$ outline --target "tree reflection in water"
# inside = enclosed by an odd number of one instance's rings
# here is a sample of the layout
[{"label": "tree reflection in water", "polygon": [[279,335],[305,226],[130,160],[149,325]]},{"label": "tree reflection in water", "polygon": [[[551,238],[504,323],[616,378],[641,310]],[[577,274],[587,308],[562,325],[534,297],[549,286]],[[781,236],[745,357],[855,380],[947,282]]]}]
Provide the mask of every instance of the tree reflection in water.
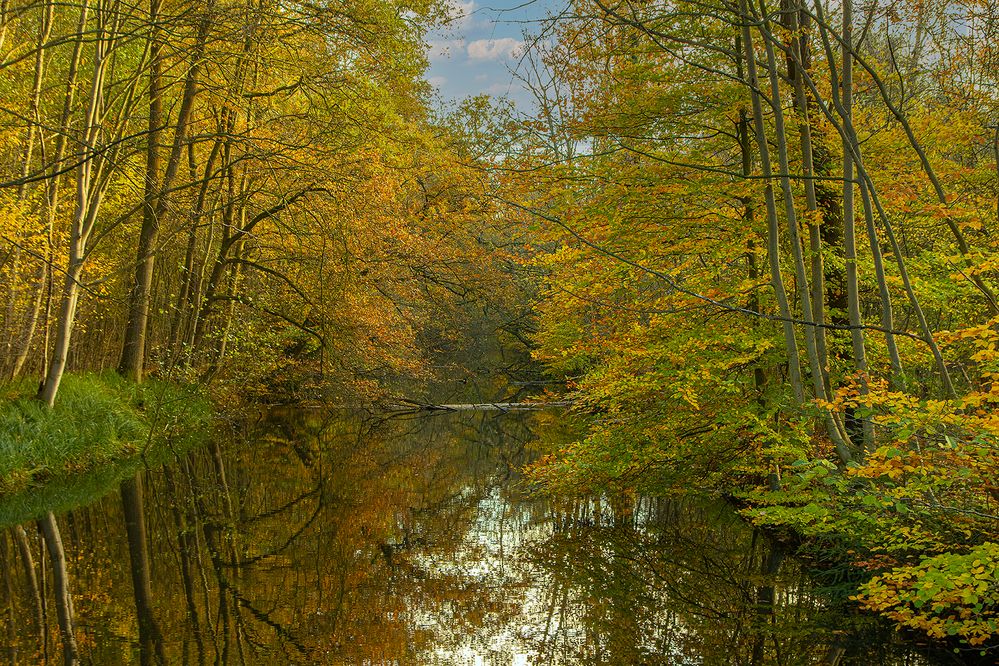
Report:
[{"label": "tree reflection in water", "polygon": [[[796,561],[736,518],[725,505],[689,499],[625,498],[552,499],[528,495],[519,477],[540,429],[547,439],[558,438],[558,420],[534,415],[460,414],[408,419],[379,419],[355,413],[290,412],[273,416],[122,483],[120,496],[102,497],[61,517],[78,647],[82,663],[253,664],[751,664],[933,664],[870,620],[827,605]],[[37,663],[63,653],[52,579],[33,524],[10,528],[4,539],[4,652],[12,663]]]}]

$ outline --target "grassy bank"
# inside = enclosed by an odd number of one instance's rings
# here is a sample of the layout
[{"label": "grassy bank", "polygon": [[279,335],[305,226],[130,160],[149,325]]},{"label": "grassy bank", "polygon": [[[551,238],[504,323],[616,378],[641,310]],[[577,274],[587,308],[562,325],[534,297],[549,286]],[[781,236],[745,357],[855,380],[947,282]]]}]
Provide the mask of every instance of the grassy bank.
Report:
[{"label": "grassy bank", "polygon": [[33,398],[35,387],[32,381],[21,381],[4,387],[0,392],[0,496],[10,495],[48,482],[97,469],[144,452],[153,446],[170,442],[177,446],[203,429],[211,414],[210,402],[197,388],[150,380],[139,386],[111,373],[66,375],[54,408],[50,410]]}]

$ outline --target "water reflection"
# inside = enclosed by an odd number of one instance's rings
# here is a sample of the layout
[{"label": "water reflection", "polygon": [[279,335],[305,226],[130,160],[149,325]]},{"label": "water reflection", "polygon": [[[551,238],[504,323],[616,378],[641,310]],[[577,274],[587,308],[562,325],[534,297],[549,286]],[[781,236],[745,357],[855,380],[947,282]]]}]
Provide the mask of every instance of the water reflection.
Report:
[{"label": "water reflection", "polygon": [[[387,420],[359,415],[292,412],[260,421],[166,465],[125,479],[118,491],[60,516],[8,528],[2,540],[5,654],[11,663],[59,663],[77,658],[87,664],[463,664],[517,666],[532,664],[935,664],[869,620],[828,606],[796,562],[717,503],[648,498],[555,501],[526,495],[518,477],[540,428],[550,440],[559,426],[549,416],[470,414]],[[52,545],[63,527],[64,564]]]}]

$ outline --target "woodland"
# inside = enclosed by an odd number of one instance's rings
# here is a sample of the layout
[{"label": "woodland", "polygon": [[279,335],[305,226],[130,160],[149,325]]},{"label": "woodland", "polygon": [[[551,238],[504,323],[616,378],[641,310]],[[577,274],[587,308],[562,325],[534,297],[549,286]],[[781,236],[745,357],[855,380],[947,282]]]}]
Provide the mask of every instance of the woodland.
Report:
[{"label": "woodland", "polygon": [[[537,400],[570,401],[586,432],[549,449],[527,470],[538,491],[560,496],[663,496],[693,492],[725,497],[753,524],[812,553],[818,563],[848,564],[858,575],[852,603],[918,636],[988,660],[999,650],[999,224],[999,5],[989,0],[581,0],[553,7],[550,18],[530,26],[512,76],[533,100],[529,108],[481,96],[442,109],[426,80],[426,32],[448,22],[450,3],[433,0],[68,0],[0,0],[0,454],[13,457],[46,418],[79,423],[116,400],[147,410],[154,387],[200,387],[215,403],[389,401],[403,382],[430,382],[464,372],[447,359],[490,335],[529,352],[550,387]],[[59,540],[51,512],[43,523],[47,543]]]}]

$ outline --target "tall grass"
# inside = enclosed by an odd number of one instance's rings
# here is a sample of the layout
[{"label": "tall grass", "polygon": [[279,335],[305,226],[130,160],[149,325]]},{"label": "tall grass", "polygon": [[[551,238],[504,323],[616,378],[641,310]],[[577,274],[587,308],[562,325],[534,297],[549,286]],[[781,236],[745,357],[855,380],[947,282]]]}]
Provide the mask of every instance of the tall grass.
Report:
[{"label": "tall grass", "polygon": [[112,373],[68,375],[64,378],[55,406],[50,410],[33,398],[33,385],[25,381],[6,386],[0,393],[0,495],[9,495],[56,478],[89,471],[144,452],[149,446],[184,440],[201,432],[211,413],[209,402],[196,389],[152,380],[138,386]]}]

